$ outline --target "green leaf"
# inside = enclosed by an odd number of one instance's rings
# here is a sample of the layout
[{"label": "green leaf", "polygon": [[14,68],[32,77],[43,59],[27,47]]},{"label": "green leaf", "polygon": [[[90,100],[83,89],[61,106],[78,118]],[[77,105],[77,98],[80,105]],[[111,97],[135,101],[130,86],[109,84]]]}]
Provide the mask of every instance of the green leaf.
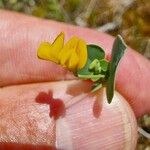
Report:
[{"label": "green leaf", "polygon": [[99,59],[104,59],[105,55],[105,51],[100,47],[96,45],[92,44],[91,45],[87,45],[88,57],[92,62],[94,59],[98,59],[101,60]]},{"label": "green leaf", "polygon": [[109,62],[107,60],[103,59],[101,61],[100,59],[100,64],[101,68],[105,73],[107,71]]},{"label": "green leaf", "polygon": [[99,64],[99,60],[98,59],[94,59],[89,66],[89,70],[91,70],[96,69],[94,68],[98,65],[96,64]]},{"label": "green leaf", "polygon": [[87,75],[92,73],[89,71],[89,67],[92,62],[96,59],[101,60],[99,59],[104,59],[105,55],[105,51],[100,47],[96,45],[90,44],[92,45],[87,45],[88,57],[87,61],[85,65],[82,69],[78,70],[77,72],[78,76],[79,74],[82,75]]},{"label": "green leaf", "polygon": [[91,78],[92,81],[95,82],[99,80],[101,80],[99,79],[106,77],[103,75],[99,74],[97,75],[93,75]]},{"label": "green leaf", "polygon": [[100,78],[104,78],[105,76],[100,74],[96,75],[91,74],[87,75],[84,75],[78,74],[78,77],[82,79],[86,79],[84,80],[90,79],[95,82],[96,81],[100,79]]},{"label": "green leaf", "polygon": [[100,83],[95,83],[91,92],[94,92],[98,90],[102,87],[102,84]]},{"label": "green leaf", "polygon": [[124,54],[125,48],[126,50],[126,45],[123,40],[121,36],[119,35],[118,35],[115,40],[113,46],[111,57],[111,60],[108,67],[109,76],[107,81],[106,92],[108,103],[111,103],[114,93],[115,86],[114,82],[115,84],[115,76],[117,67],[120,61],[120,60]]},{"label": "green leaf", "polygon": [[78,70],[77,72],[78,76],[79,74],[84,75],[88,75],[92,72],[89,71],[89,65],[91,64],[91,60],[88,58],[86,63],[84,67],[83,68]]}]

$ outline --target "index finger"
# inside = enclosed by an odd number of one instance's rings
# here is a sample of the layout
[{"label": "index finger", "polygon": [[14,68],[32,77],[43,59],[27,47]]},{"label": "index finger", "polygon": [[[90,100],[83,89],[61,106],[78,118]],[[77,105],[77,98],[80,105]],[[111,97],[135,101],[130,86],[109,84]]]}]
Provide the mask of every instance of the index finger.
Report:
[{"label": "index finger", "polygon": [[[61,31],[65,32],[66,38],[67,40],[70,36],[77,35],[83,38],[88,42],[92,41],[98,43],[98,41],[101,41],[101,45],[103,46],[107,45],[107,49],[111,48],[111,44],[113,39],[106,35],[102,33],[98,33],[88,29],[83,29],[51,21],[42,20],[26,16],[23,16],[19,14],[15,14],[8,12],[1,11],[0,20],[1,20],[0,25],[0,29],[2,34],[0,36],[1,41],[0,50],[1,55],[0,56],[0,66],[1,70],[0,77],[1,81],[0,82],[0,86],[23,83],[37,82],[70,79],[74,78],[71,74],[61,67],[53,63],[39,60],[37,57],[37,49],[41,41],[52,41]],[[106,39],[109,39],[109,44],[106,44]],[[89,36],[87,36],[87,32]]]}]

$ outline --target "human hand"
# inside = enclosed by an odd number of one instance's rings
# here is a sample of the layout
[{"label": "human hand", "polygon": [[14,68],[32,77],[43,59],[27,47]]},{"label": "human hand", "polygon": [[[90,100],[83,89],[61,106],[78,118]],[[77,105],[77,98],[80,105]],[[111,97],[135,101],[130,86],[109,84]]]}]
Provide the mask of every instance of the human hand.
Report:
[{"label": "human hand", "polygon": [[[109,55],[113,40],[113,38],[105,34],[96,32],[88,29],[83,29],[62,24],[50,21],[46,21],[9,12],[1,11],[0,14],[0,30],[2,34],[0,36],[1,41],[0,50],[1,53],[0,58],[0,85],[4,87],[0,89],[0,112],[1,120],[0,124],[1,142],[0,147],[5,148],[9,146],[11,149],[20,147],[22,149],[37,148],[42,149],[43,147],[49,149],[50,144],[53,148],[55,144],[55,133],[61,133],[60,135],[57,135],[57,143],[62,147],[68,144],[68,148],[71,144],[74,149],[101,149],[124,149],[122,148],[132,149],[135,147],[136,139],[136,125],[133,114],[128,104],[120,97],[115,99],[111,105],[104,102],[101,114],[99,118],[95,118],[93,114],[93,104],[96,98],[88,96],[86,98],[79,92],[88,91],[89,84],[74,80],[74,76],[59,66],[52,63],[39,60],[36,56],[36,52],[40,42],[44,40],[48,41],[52,41],[57,34],[62,31],[66,32],[67,39],[73,35],[77,35],[85,39],[89,44],[90,42],[99,44],[107,49],[108,57]],[[137,116],[139,116],[149,111],[148,102],[148,86],[150,82],[149,77],[148,79],[150,65],[148,61],[133,51],[129,50],[126,54],[122,61],[118,72],[117,83],[117,90],[128,100]],[[41,105],[37,100],[37,98],[41,92],[52,92],[54,97],[61,100],[65,103],[74,99],[84,99],[73,106],[69,104],[64,118],[60,121],[56,121],[49,117],[49,106],[46,102]],[[54,131],[62,126],[63,126],[60,132],[56,132]],[[143,92],[138,93],[138,88],[143,89]],[[77,85],[81,85],[81,89],[77,90]],[[140,85],[136,86],[140,77]],[[146,106],[143,109],[142,103]],[[144,75],[142,77],[141,69]],[[73,90],[68,90],[73,88]],[[77,93],[73,91],[78,91]]]}]

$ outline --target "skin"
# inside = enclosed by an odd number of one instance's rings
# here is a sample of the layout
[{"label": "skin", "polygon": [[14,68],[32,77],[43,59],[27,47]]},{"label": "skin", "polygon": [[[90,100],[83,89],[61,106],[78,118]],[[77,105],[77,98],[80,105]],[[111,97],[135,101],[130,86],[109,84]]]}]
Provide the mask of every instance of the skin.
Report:
[{"label": "skin", "polygon": [[[146,113],[150,112],[149,99],[150,96],[149,91],[150,80],[149,76],[150,72],[150,62],[142,56],[129,48],[128,49],[120,64],[116,79],[116,89],[123,97],[117,94],[116,94],[112,104],[108,105],[105,97],[97,97],[104,103],[96,104],[97,95],[102,95],[98,93],[94,95],[85,95],[89,93],[91,84],[87,82],[80,82],[69,72],[56,64],[38,59],[36,55],[37,49],[41,41],[53,41],[56,36],[62,31],[65,32],[67,41],[71,36],[76,35],[84,39],[89,43],[94,43],[100,45],[106,49],[107,57],[110,58],[111,49],[114,38],[106,34],[88,29],[76,27],[52,21],[43,20],[11,12],[0,10],[0,61],[0,114],[1,118],[0,123],[0,148],[6,149],[11,148],[32,149],[36,148],[41,149],[54,149],[56,140],[58,148],[66,148],[65,146],[75,149],[89,148],[94,149],[100,148],[107,149],[134,149],[136,144],[136,121],[134,115],[138,117]],[[45,102],[39,102],[37,98],[41,92],[47,93],[52,92],[54,98],[60,100],[60,106],[67,105],[66,114],[62,119],[55,120],[49,117],[50,110],[52,110],[52,106]],[[73,98],[73,101],[80,100],[77,104],[71,103]],[[102,111],[97,111],[96,107]],[[99,91],[103,93],[104,91]]]}]

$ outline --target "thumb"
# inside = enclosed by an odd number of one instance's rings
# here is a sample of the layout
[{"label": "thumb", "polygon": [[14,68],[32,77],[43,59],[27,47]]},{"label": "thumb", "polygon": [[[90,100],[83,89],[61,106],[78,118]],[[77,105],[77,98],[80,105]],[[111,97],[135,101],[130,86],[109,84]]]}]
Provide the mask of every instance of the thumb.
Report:
[{"label": "thumb", "polygon": [[[69,150],[73,149],[77,150],[84,149],[91,150],[104,149],[111,149],[115,150],[120,149],[135,149],[137,133],[136,132],[136,121],[132,111],[127,103],[120,95],[116,93],[112,102],[111,105],[107,104],[104,91],[103,90],[99,93],[92,95],[87,94],[91,83],[83,83],[82,81],[64,81],[47,83],[24,85],[6,87],[0,89],[0,117],[1,115],[0,124],[0,149],[40,149],[56,149],[54,148]],[[102,103],[103,100],[103,107],[97,106],[96,100]]]}]

